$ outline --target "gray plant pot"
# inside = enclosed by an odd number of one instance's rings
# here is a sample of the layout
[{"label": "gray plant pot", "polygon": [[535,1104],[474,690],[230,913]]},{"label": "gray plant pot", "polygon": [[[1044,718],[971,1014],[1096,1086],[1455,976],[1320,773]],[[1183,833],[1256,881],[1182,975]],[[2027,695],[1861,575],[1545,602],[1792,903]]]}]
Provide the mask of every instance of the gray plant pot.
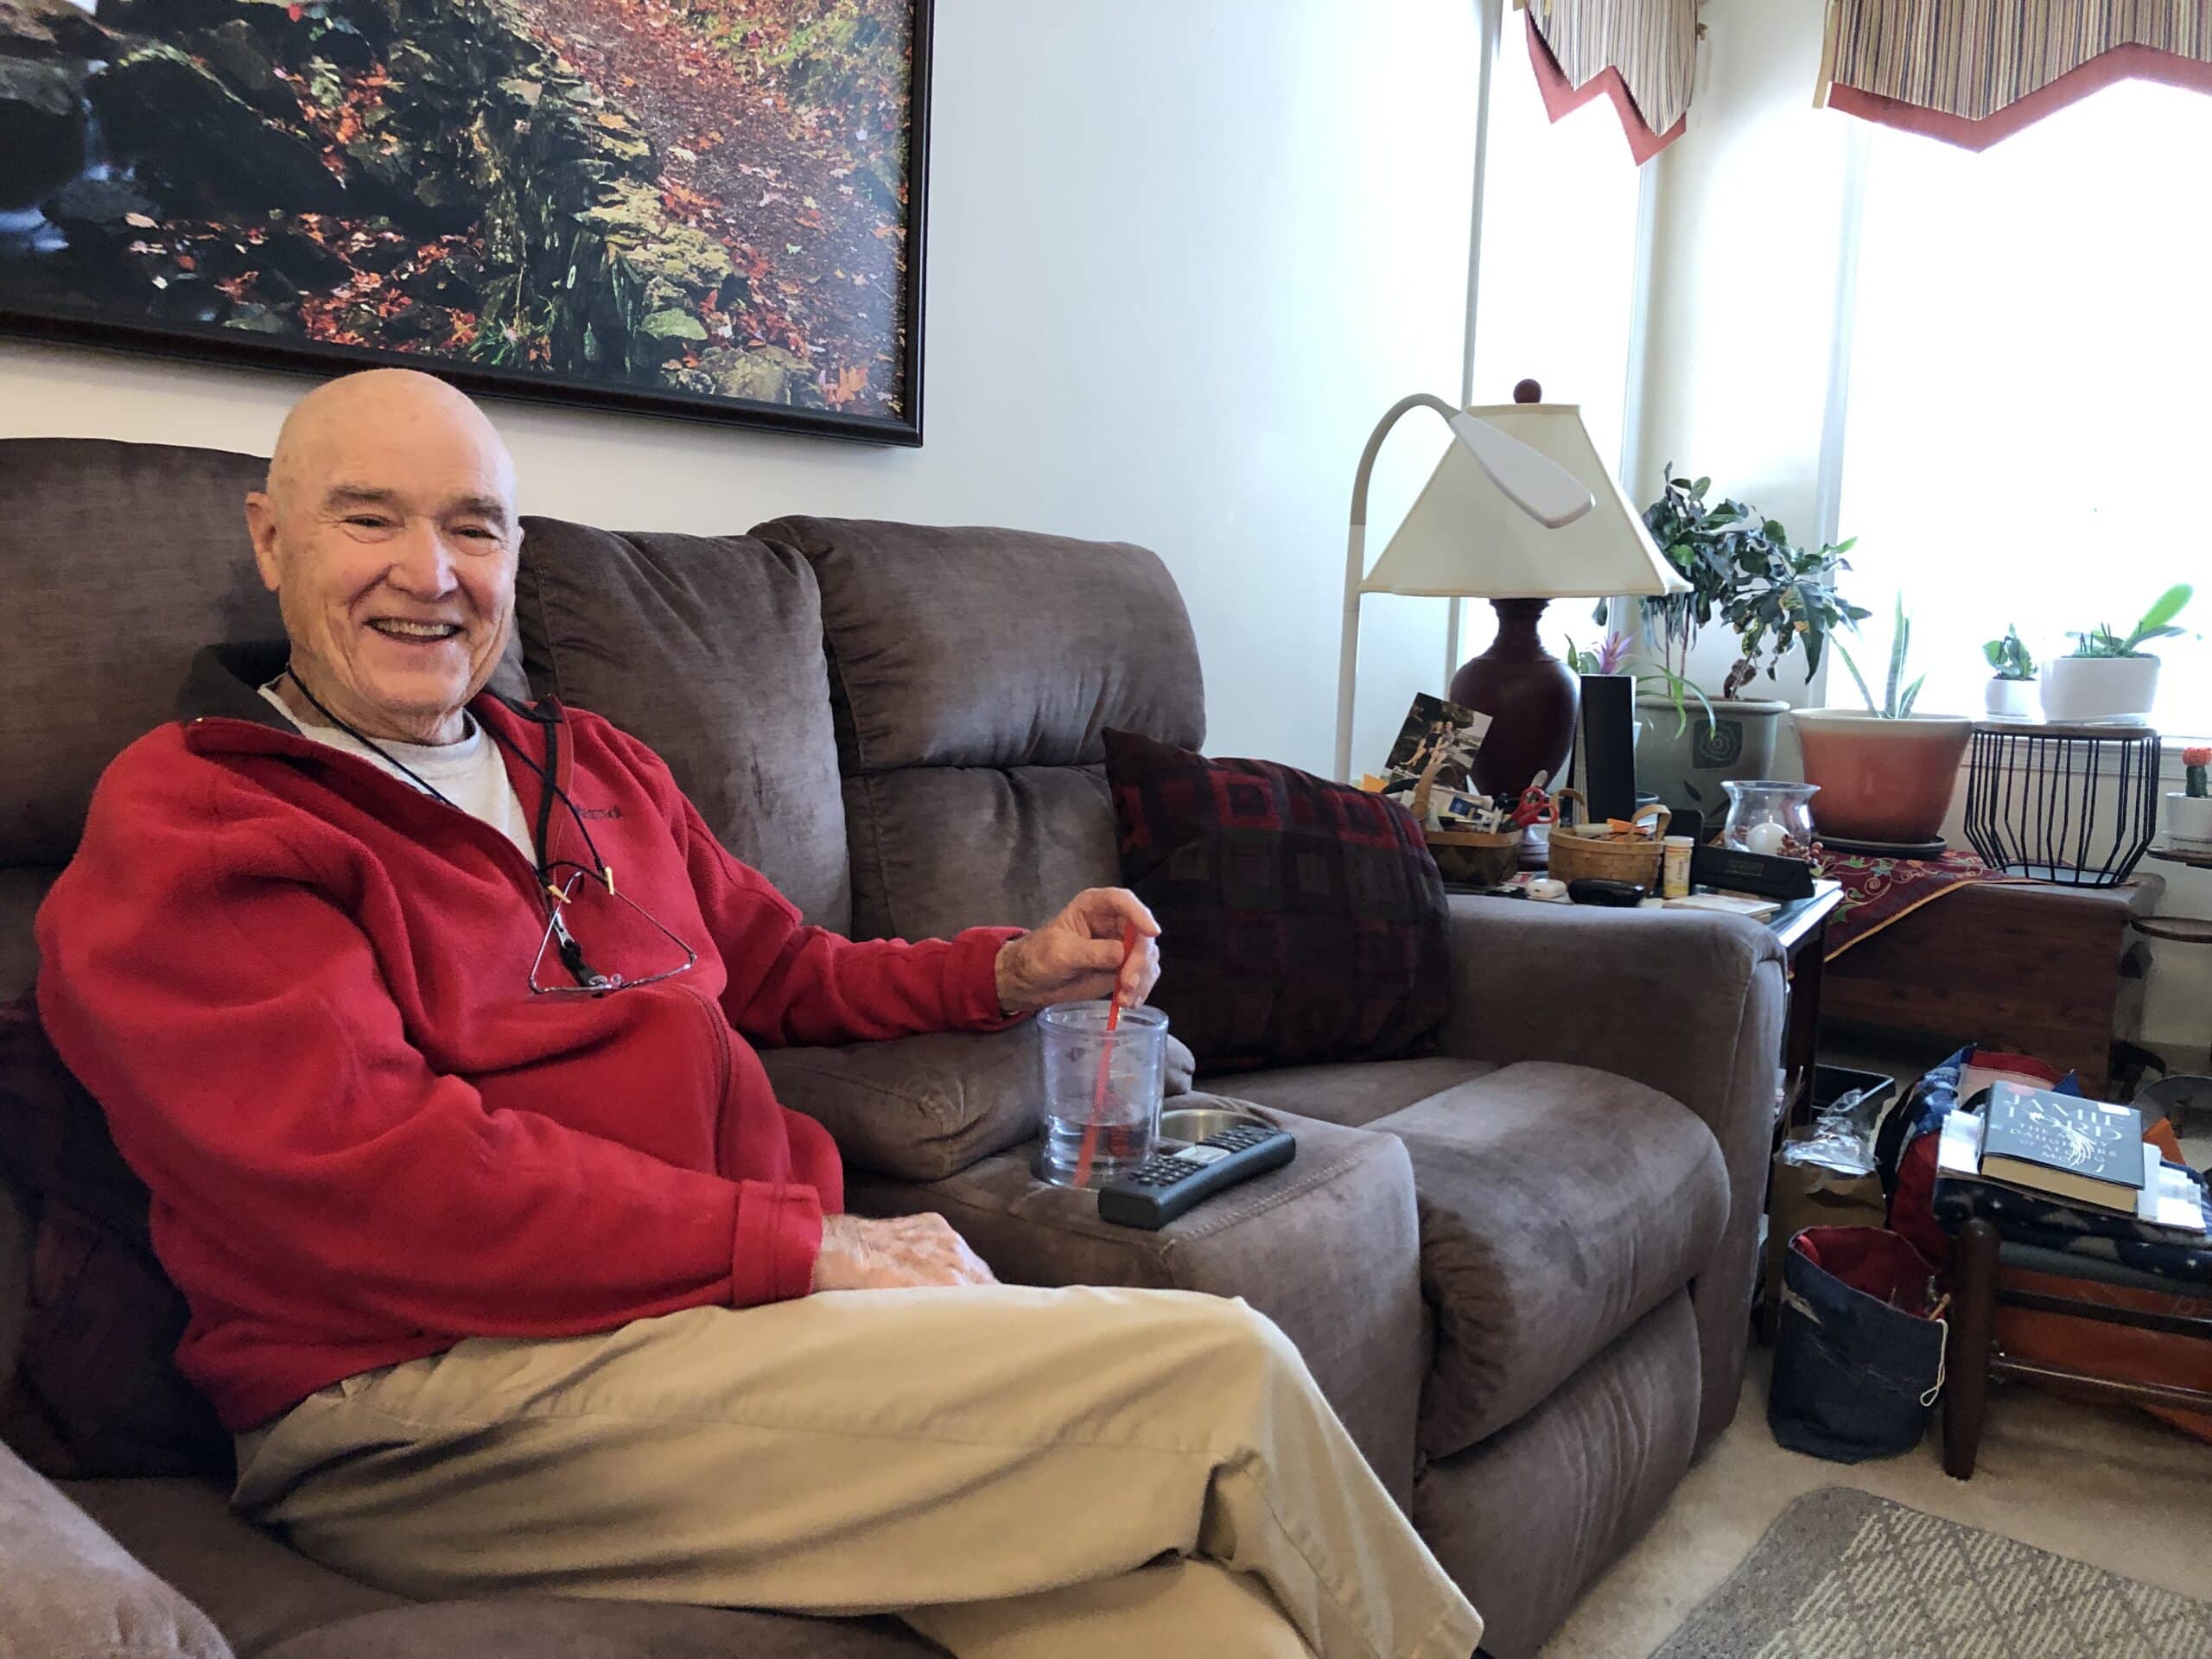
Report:
[{"label": "gray plant pot", "polygon": [[1690,699],[1687,728],[1679,730],[1672,701],[1663,695],[1645,695],[1637,698],[1638,709],[1649,728],[1640,742],[1636,760],[1638,788],[1653,792],[1679,817],[1690,810],[1704,814],[1710,830],[1725,817],[1727,802],[1722,782],[1770,777],[1780,719],[1789,705],[1777,700],[1713,700],[1710,726],[1703,708]]}]

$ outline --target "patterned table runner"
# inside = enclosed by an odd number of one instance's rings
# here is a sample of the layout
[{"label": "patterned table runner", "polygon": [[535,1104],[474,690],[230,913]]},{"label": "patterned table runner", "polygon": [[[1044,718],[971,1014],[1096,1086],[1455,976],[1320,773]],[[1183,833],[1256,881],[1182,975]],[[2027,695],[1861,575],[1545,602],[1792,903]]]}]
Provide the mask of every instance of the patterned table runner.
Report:
[{"label": "patterned table runner", "polygon": [[1829,922],[1825,956],[1827,961],[1933,900],[1975,882],[2016,882],[2023,879],[1991,870],[1975,853],[1953,849],[1933,859],[1910,859],[1835,852],[1823,848],[1816,849],[1816,874],[1841,882],[1844,896]]}]

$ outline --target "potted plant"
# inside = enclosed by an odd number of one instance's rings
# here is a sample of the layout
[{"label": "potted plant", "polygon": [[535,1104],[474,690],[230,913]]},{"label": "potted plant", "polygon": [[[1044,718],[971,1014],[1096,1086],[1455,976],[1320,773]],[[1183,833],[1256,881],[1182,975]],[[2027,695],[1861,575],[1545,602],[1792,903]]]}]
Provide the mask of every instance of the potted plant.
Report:
[{"label": "potted plant", "polygon": [[1796,714],[1807,781],[1820,787],[1813,806],[1815,825],[1823,836],[1891,844],[1917,845],[1940,836],[1974,722],[1962,716],[1919,715],[1915,708],[1925,675],[1905,683],[1911,631],[1902,596],[1897,599],[1884,696],[1878,702],[1842,641],[1835,645],[1866,706],[1866,713],[1840,709],[1799,710]]},{"label": "potted plant", "polygon": [[1987,642],[1982,649],[1993,673],[1985,690],[1986,712],[1996,719],[2030,720],[2036,718],[2036,663],[2013,626],[2009,624],[2004,638]]},{"label": "potted plant", "polygon": [[[1679,477],[1669,465],[1663,494],[1643,516],[1653,540],[1689,585],[1688,591],[1640,601],[1646,639],[1656,641],[1663,689],[1638,696],[1639,706],[1654,710],[1673,708],[1678,717],[1673,733],[1659,728],[1638,753],[1639,782],[1674,807],[1714,814],[1726,810],[1720,783],[1770,776],[1783,701],[1744,696],[1761,671],[1772,677],[1792,650],[1803,647],[1808,681],[1817,671],[1824,646],[1836,627],[1853,626],[1868,613],[1840,599],[1830,584],[1851,543],[1812,550],[1795,546],[1782,524],[1734,499],[1707,504],[1711,480]],[[1688,654],[1701,630],[1717,620],[1735,633],[1738,654],[1717,698],[1699,697],[1707,718],[1694,723],[1681,716]],[[1596,619],[1604,624],[1609,607],[1600,602]]]},{"label": "potted plant", "polygon": [[2212,853],[2212,781],[2208,781],[2208,768],[2212,768],[2212,746],[2186,747],[2183,752],[2185,783],[2184,792],[2167,794],[2167,830],[2170,842],[2178,849],[2196,853]]},{"label": "potted plant", "polygon": [[2068,634],[2077,642],[2074,652],[2046,664],[2043,696],[2044,718],[2056,724],[2108,721],[2142,722],[2155,706],[2159,660],[2140,648],[2148,642],[2183,633],[2173,622],[2194,594],[2189,583],[2177,583],[2160,595],[2125,637],[2102,624],[2089,632]]}]

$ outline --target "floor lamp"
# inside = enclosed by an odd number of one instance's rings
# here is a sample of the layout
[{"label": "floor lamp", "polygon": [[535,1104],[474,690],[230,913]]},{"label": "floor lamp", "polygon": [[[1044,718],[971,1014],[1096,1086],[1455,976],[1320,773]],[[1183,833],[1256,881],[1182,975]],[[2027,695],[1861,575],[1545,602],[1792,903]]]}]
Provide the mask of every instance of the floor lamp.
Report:
[{"label": "floor lamp", "polygon": [[[1356,476],[1349,537],[1338,685],[1338,776],[1351,779],[1351,741],[1360,600],[1368,593],[1491,599],[1498,614],[1497,639],[1452,678],[1451,699],[1492,717],[1492,726],[1477,758],[1474,785],[1485,792],[1518,792],[1538,770],[1560,782],[1572,745],[1580,694],[1576,675],[1538,641],[1536,624],[1552,598],[1656,595],[1684,588],[1600,459],[1574,405],[1542,404],[1539,389],[1524,381],[1519,404],[1459,410],[1424,393],[1402,400],[1385,415],[1367,443]],[[1382,441],[1398,419],[1417,405],[1445,414],[1458,441],[1450,448],[1371,571],[1364,567],[1368,482]]]}]

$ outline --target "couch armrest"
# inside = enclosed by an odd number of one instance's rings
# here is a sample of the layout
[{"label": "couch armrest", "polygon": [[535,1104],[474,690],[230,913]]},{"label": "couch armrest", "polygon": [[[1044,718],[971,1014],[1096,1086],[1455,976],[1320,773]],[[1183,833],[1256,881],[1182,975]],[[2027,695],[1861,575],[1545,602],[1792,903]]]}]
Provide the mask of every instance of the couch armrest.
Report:
[{"label": "couch armrest", "polygon": [[41,1659],[232,1659],[232,1649],[204,1613],[135,1560],[114,1539],[5,1447],[0,1446],[0,1654],[36,1656]]},{"label": "couch armrest", "polygon": [[1719,1143],[1732,1192],[1729,1220],[1713,1258],[1693,1286],[1705,1366],[1700,1445],[1726,1426],[1739,1393],[1757,1236],[1775,1124],[1776,1086],[1788,1003],[1783,952],[1770,930],[1742,918],[1687,911],[1634,912],[1456,894],[1450,899],[1452,1004],[1440,1039],[1447,1053],[1501,1064],[1532,1059],[1572,1062],[1626,1077],[1666,1093],[1704,1121]]},{"label": "couch armrest", "polygon": [[911,1185],[855,1170],[849,1177],[848,1203],[856,1213],[881,1216],[932,1211],[944,1215],[1005,1281],[1033,1285],[1096,1285],[1181,1289],[1242,1298],[1288,1334],[1373,1469],[1403,1508],[1410,1497],[1421,1382],[1426,1370],[1427,1337],[1420,1290],[1418,1225],[1409,1156],[1396,1137],[1262,1110],[1299,1138],[1294,1162],[1213,1197],[1156,1233],[1103,1223],[1093,1194],[1044,1184],[1032,1172],[1034,1143],[1001,1153],[931,1185]]},{"label": "couch armrest", "polygon": [[[1042,1082],[1037,1024],[1028,1020],[993,1034],[934,1033],[880,1042],[762,1051],[760,1058],[780,1103],[817,1119],[830,1131],[848,1166],[906,1180],[934,1182],[1036,1135]],[[1171,1035],[1167,1040],[1165,1092],[1176,1096],[1190,1089],[1193,1062],[1188,1048]]]}]

